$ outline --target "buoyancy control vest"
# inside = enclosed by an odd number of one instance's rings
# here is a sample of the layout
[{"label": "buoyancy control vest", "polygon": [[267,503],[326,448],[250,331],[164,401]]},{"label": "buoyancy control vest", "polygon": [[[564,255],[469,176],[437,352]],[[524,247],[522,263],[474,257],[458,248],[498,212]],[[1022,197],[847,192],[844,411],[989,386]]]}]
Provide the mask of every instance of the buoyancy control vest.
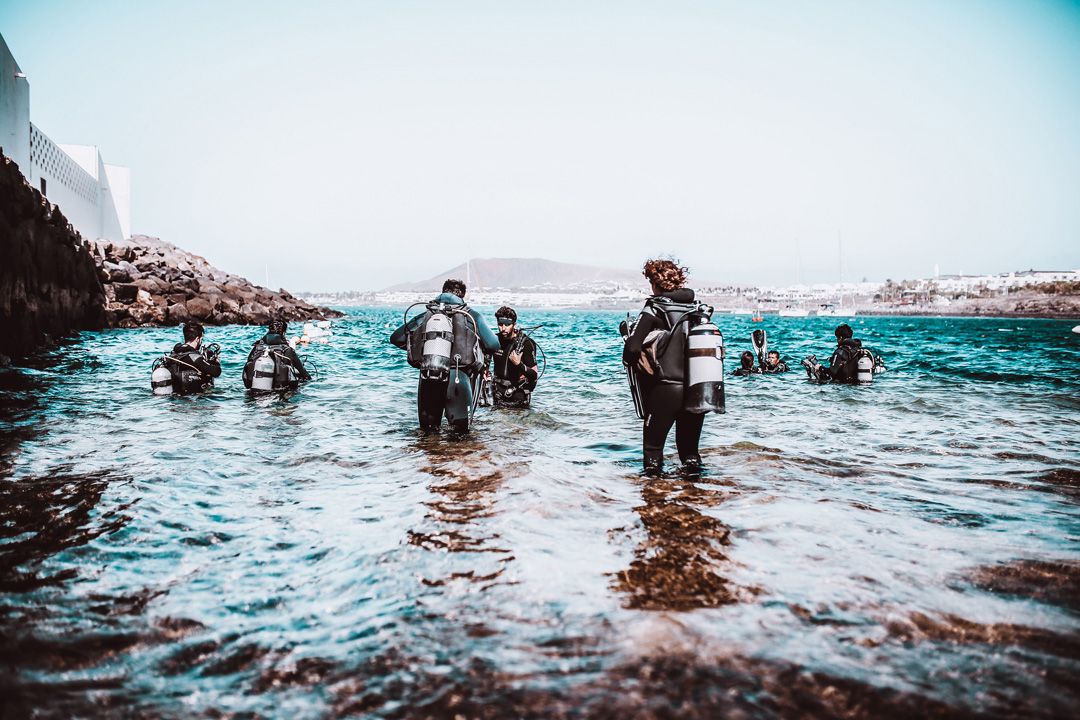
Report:
[{"label": "buoyancy control vest", "polygon": [[[197,366],[197,361],[206,359],[198,350],[189,349],[182,352],[172,352],[161,357],[154,365],[151,382],[154,394],[178,394],[182,395],[200,392],[213,386],[213,378],[202,372]],[[162,370],[167,370],[170,377],[166,378]]]},{"label": "buoyancy control vest", "polygon": [[713,308],[702,303],[677,303],[662,297],[649,299],[644,310],[654,315],[663,329],[654,342],[652,353],[657,362],[657,375],[660,382],[684,385],[684,410],[695,413],[724,412],[725,405],[723,360],[725,355],[722,332],[711,322]]},{"label": "buoyancy control vest", "polygon": [[292,389],[299,385],[299,374],[289,357],[281,350],[281,346],[268,344],[260,340],[255,345],[244,368],[243,375],[244,384],[249,389],[263,392],[268,391]]},{"label": "buoyancy control vest", "polygon": [[448,380],[451,369],[457,368],[471,376],[483,369],[484,357],[475,320],[470,313],[467,305],[453,305],[437,302],[428,303],[426,312],[417,323],[416,327],[408,332],[406,349],[408,362],[413,367],[420,369],[422,380]]}]

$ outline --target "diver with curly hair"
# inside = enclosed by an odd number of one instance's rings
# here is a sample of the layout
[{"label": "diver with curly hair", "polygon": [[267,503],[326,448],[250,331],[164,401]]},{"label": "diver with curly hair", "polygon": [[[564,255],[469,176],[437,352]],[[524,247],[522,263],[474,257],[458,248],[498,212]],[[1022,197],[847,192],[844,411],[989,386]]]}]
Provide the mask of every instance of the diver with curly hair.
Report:
[{"label": "diver with curly hair", "polygon": [[[706,410],[692,411],[686,409],[687,378],[684,359],[681,353],[665,353],[671,360],[659,357],[654,349],[656,340],[667,332],[669,340],[684,319],[696,313],[711,313],[711,308],[696,303],[694,290],[686,287],[688,269],[669,259],[653,259],[644,264],[643,275],[650,281],[652,292],[625,342],[623,361],[632,374],[632,382],[637,384],[643,418],[643,458],[645,474],[656,476],[662,472],[664,447],[670,430],[674,424],[679,457],[685,469],[693,473],[700,469],[699,442]],[[709,410],[723,411],[722,381],[720,377],[719,394],[713,398],[720,404]],[[722,353],[717,349],[715,357],[722,373]],[[671,347],[678,340],[667,343]]]}]

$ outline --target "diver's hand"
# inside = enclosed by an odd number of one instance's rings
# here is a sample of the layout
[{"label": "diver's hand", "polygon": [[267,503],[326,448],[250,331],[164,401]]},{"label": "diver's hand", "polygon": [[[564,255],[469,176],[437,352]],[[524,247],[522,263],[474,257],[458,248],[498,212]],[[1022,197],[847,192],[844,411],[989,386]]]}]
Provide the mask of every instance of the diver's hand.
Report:
[{"label": "diver's hand", "polygon": [[508,358],[512,364],[516,365],[520,365],[522,358],[522,352],[515,352],[511,351],[508,355]]},{"label": "diver's hand", "polygon": [[655,374],[653,369],[646,354],[643,353],[639,356],[637,364],[638,368],[645,372],[649,375],[653,375]]}]

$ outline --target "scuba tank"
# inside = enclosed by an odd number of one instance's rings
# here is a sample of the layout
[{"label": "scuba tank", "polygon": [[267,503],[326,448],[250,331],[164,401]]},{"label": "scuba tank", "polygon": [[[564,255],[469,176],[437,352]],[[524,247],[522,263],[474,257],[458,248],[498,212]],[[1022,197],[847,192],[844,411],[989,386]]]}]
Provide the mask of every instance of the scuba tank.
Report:
[{"label": "scuba tank", "polygon": [[152,368],[151,383],[152,390],[154,395],[169,395],[173,394],[173,387],[172,374],[166,366],[163,358],[159,358],[154,363]]},{"label": "scuba tank", "polygon": [[856,382],[862,384],[867,384],[872,382],[873,378],[875,362],[872,354],[866,350],[860,350],[857,357],[856,374]]},{"label": "scuba tank", "polygon": [[270,391],[274,389],[275,371],[276,365],[268,349],[263,354],[254,361],[251,389],[257,391]]},{"label": "scuba tank", "polygon": [[424,325],[422,355],[420,370],[422,379],[433,379],[444,380],[448,378],[451,365],[451,353],[454,337],[452,320],[447,314],[440,312],[433,312]]},{"label": "scuba tank", "polygon": [[724,375],[723,359],[725,354],[722,332],[711,322],[711,307],[708,313],[696,314],[697,324],[691,326],[687,335],[687,370],[683,408],[688,412],[701,414],[711,412],[725,412]]}]

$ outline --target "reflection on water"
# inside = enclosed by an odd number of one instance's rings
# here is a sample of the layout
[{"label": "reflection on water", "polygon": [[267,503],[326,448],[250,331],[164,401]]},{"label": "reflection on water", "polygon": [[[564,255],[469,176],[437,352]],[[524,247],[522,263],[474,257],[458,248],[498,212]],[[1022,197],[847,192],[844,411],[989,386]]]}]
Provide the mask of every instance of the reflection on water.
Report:
[{"label": "reflection on water", "polygon": [[[199,398],[154,398],[148,391],[149,363],[176,340],[174,329],[90,333],[20,369],[0,372],[0,716],[490,717],[755,717],[1072,716],[1080,700],[1080,533],[1077,431],[1080,427],[1080,348],[1068,322],[858,318],[855,333],[887,359],[890,371],[868,388],[813,386],[796,374],[730,380],[727,414],[706,419],[702,476],[639,477],[639,432],[622,379],[615,313],[531,313],[550,364],[530,411],[481,411],[471,436],[423,435],[415,428],[415,373],[385,338],[399,320],[395,311],[361,310],[340,323],[332,345],[308,350],[324,377],[288,396],[249,398],[238,381],[246,350],[261,333],[255,328],[212,328],[210,341],[222,343],[224,376],[214,391]],[[826,319],[769,319],[770,338],[794,366],[805,353],[826,353],[832,328]],[[731,349],[747,346],[750,327],[740,318],[720,318]],[[1038,367],[1009,359],[1043,357]]]}]

